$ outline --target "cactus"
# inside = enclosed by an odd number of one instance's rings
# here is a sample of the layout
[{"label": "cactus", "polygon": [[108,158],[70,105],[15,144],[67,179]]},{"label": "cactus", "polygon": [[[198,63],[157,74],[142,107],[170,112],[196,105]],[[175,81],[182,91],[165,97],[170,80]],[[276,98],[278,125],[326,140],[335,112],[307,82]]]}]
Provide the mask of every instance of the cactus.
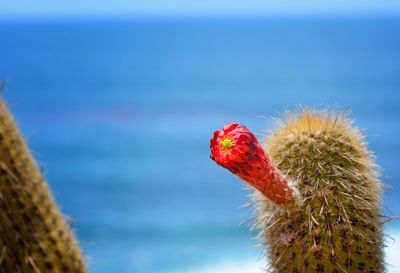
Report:
[{"label": "cactus", "polygon": [[[255,227],[260,230],[259,237],[268,250],[269,272],[280,273],[290,273],[311,272],[322,273],[359,272],[378,273],[384,271],[383,254],[383,218],[380,211],[382,188],[377,167],[374,162],[372,153],[367,150],[363,135],[344,114],[337,114],[324,110],[310,110],[304,109],[297,115],[289,114],[286,118],[268,138],[265,152],[252,134],[243,125],[240,131],[230,131],[227,125],[221,132],[217,131],[211,141],[211,157],[218,163],[243,179],[258,190],[253,195],[257,213]],[[228,138],[233,142],[229,146],[224,141]],[[286,197],[277,199],[276,195]]]},{"label": "cactus", "polygon": [[87,272],[82,255],[73,234],[64,218],[56,205],[45,181],[38,167],[28,149],[4,103],[0,97],[0,273],[68,273],[72,272],[77,273]]}]

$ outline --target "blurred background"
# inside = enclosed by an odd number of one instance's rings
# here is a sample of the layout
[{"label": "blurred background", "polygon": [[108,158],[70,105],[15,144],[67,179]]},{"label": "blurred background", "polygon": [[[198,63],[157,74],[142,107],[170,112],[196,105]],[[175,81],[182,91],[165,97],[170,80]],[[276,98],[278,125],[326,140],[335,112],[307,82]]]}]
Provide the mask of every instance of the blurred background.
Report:
[{"label": "blurred background", "polygon": [[[122,0],[115,1],[41,0],[33,2],[18,0],[1,0],[0,5],[0,78],[7,81],[4,96],[29,142],[31,149],[39,160],[63,212],[70,216],[93,273],[127,273],[260,272],[265,265],[247,224],[240,224],[252,216],[252,211],[240,207],[248,201],[243,184],[229,172],[219,167],[209,159],[209,140],[214,130],[233,120],[245,124],[260,137],[272,127],[271,117],[277,117],[285,110],[296,110],[300,105],[351,109],[352,115],[368,137],[369,146],[376,154],[378,163],[383,167],[383,181],[392,187],[384,195],[384,212],[388,215],[400,215],[400,158],[400,1],[340,0],[330,3],[313,0],[290,0],[270,2],[255,0],[244,1]],[[398,221],[394,221],[386,227],[389,235],[387,252],[388,272],[400,272],[400,263],[394,258],[400,254]]]}]

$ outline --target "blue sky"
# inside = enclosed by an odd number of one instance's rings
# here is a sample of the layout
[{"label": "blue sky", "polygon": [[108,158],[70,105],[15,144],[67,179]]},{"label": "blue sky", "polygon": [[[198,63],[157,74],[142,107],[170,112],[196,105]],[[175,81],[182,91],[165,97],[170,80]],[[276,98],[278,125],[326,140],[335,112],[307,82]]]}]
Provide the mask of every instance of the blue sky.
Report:
[{"label": "blue sky", "polygon": [[235,14],[319,14],[333,13],[346,14],[360,13],[363,14],[400,13],[400,0],[334,0],[330,1],[316,0],[276,0],[272,1],[264,0],[34,0],[0,0],[0,16],[49,16],[72,15],[118,15],[122,14],[147,15],[170,15]]}]

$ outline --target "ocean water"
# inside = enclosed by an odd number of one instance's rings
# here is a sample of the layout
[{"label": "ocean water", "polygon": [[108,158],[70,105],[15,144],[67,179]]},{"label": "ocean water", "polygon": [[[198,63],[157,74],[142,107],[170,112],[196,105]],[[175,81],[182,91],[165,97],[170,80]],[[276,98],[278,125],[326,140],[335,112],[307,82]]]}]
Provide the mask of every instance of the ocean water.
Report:
[{"label": "ocean water", "polygon": [[[390,186],[384,197],[384,212],[388,215],[400,215],[400,158],[400,18],[389,17],[361,18],[261,18],[255,19],[191,18],[92,19],[0,20],[0,78],[8,80],[4,95],[42,168],[64,213],[73,219],[73,226],[88,258],[93,273],[256,272],[263,266],[260,249],[253,247],[257,242],[250,239],[256,234],[248,232],[248,225],[242,223],[253,214],[240,206],[248,202],[243,184],[227,171],[215,165],[209,158],[209,140],[214,130],[233,120],[245,124],[260,137],[272,126],[271,119],[286,110],[296,110],[299,106],[328,107],[351,110],[357,125],[364,129],[370,146],[383,170],[383,181]],[[388,261],[391,265],[389,272],[400,272],[400,266],[394,259],[400,252],[399,242],[388,240]],[[393,221],[387,229],[392,237],[400,239],[397,222]]]}]

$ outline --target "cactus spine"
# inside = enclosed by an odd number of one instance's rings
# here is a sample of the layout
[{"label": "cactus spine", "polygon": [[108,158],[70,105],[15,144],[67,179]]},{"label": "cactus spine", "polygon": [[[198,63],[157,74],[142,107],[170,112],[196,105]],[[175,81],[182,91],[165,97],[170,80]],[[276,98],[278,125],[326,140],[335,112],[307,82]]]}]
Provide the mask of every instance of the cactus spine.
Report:
[{"label": "cactus spine", "polygon": [[256,225],[261,231],[260,236],[267,246],[271,272],[288,273],[310,272],[323,273],[356,272],[378,273],[384,270],[383,258],[382,219],[380,211],[382,185],[378,178],[378,172],[371,153],[367,150],[363,136],[358,129],[352,127],[352,122],[342,114],[334,114],[327,111],[319,111],[303,110],[298,116],[290,115],[266,141],[266,149],[277,168],[287,177],[297,182],[297,187],[302,198],[302,204],[292,211],[273,208],[268,200],[255,193],[255,197],[258,209],[258,217]]},{"label": "cactus spine", "polygon": [[73,234],[64,218],[56,205],[45,181],[38,167],[28,149],[4,103],[0,97],[0,273],[7,273],[62,273],[80,273],[87,272],[85,267],[84,260]]}]

